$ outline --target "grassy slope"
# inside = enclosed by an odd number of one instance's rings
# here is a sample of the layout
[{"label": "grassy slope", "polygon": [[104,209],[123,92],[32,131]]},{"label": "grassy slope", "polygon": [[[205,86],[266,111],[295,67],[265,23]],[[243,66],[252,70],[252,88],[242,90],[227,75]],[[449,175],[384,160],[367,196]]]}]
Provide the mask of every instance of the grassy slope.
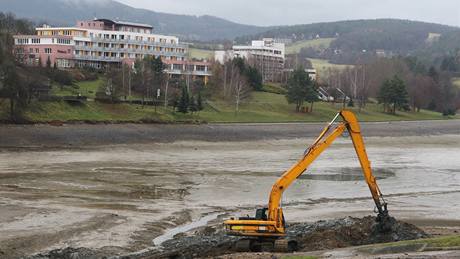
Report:
[{"label": "grassy slope", "polygon": [[87,102],[84,104],[69,104],[63,101],[61,102],[34,102],[24,114],[25,118],[32,121],[41,122],[46,122],[54,120],[65,121],[124,121],[155,120],[168,122],[169,121],[174,121],[175,118],[166,111],[161,108],[155,113],[154,108],[145,106],[143,109],[140,105],[116,104],[106,104],[95,102]]},{"label": "grassy slope", "polygon": [[[25,119],[38,122],[44,122],[56,120],[65,121],[137,121],[141,120],[162,121],[166,122],[199,120],[211,122],[313,122],[326,121],[333,117],[337,111],[341,108],[341,104],[315,103],[313,113],[297,113],[293,104],[288,104],[284,95],[264,92],[254,92],[247,98],[241,102],[239,114],[235,113],[234,103],[220,100],[209,101],[204,110],[195,115],[175,113],[170,109],[165,109],[161,107],[155,112],[154,107],[125,104],[106,104],[90,101],[83,104],[75,105],[64,102],[33,102],[24,113]],[[395,115],[386,114],[381,112],[381,107],[376,104],[368,104],[365,110],[358,113],[360,121],[379,121],[412,120],[443,119],[441,114],[424,110],[419,113],[405,112],[399,112]],[[0,120],[8,118],[8,102],[0,100]],[[88,82],[79,85],[84,89],[94,89],[98,87],[98,82]]]},{"label": "grassy slope", "polygon": [[294,42],[294,43],[287,46],[286,49],[286,54],[294,54],[299,53],[302,48],[306,48],[311,47],[315,49],[324,49],[330,46],[331,42],[336,38],[321,38],[319,39],[307,40]]},{"label": "grassy slope", "polygon": [[53,84],[52,93],[57,96],[63,96],[78,95],[79,93],[83,96],[87,96],[89,98],[94,98],[97,91],[99,87],[102,84],[103,80],[101,77],[101,79],[93,81],[84,81],[76,83],[75,86],[63,86],[62,88]]},{"label": "grassy slope", "polygon": [[352,65],[341,65],[329,63],[329,61],[328,60],[318,59],[309,58],[313,66],[318,72],[321,75],[322,74],[330,68],[331,69],[337,69],[341,70],[346,68],[348,67],[352,67]]},{"label": "grassy slope", "polygon": [[202,59],[209,59],[207,60],[214,58],[214,51],[201,49],[194,48],[190,48],[189,50],[190,56],[191,58]]},{"label": "grassy slope", "polygon": [[[261,92],[254,92],[252,96],[243,102],[240,107],[240,112],[236,116],[234,105],[220,101],[209,102],[218,112],[209,108],[201,112],[199,116],[201,119],[212,122],[304,122],[311,122],[326,121],[333,117],[341,107],[339,104],[333,105],[329,103],[323,103],[321,102],[315,103],[313,113],[296,113],[294,105],[287,103],[286,99],[283,95]],[[398,112],[397,115],[392,115],[381,112],[382,108],[376,104],[368,104],[365,110],[358,113],[356,108],[352,108],[357,112],[358,118],[362,121],[380,121],[411,120],[443,119],[442,115],[438,113],[429,111],[421,111],[420,113],[404,112]]]},{"label": "grassy slope", "polygon": [[[311,47],[315,49],[324,49],[330,46],[331,42],[336,38],[321,38],[319,39],[307,40],[295,42],[293,44],[286,46],[286,54],[292,54],[299,53],[302,48]],[[313,67],[320,73],[320,75],[330,68],[333,69],[343,69],[351,65],[343,65],[331,64],[328,60],[308,58],[312,63]]]}]

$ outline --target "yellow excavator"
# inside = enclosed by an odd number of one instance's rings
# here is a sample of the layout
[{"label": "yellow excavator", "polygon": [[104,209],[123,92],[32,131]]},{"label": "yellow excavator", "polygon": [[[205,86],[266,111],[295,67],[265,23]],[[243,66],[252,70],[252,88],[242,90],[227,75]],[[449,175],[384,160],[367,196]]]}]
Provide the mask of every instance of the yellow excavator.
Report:
[{"label": "yellow excavator", "polygon": [[[376,206],[377,220],[378,231],[385,232],[391,228],[391,221],[387,209],[387,205],[372,173],[371,166],[365,148],[358,120],[353,112],[346,110],[341,110],[327,126],[323,130],[319,136],[305,152],[302,158],[276,181],[272,188],[269,198],[268,208],[257,209],[255,217],[241,217],[237,219],[232,218],[223,222],[228,235],[245,237],[236,243],[236,249],[239,251],[294,251],[297,249],[297,241],[286,238],[286,226],[282,209],[280,205],[283,192],[301,175],[305,172],[309,165],[327,148],[331,145],[334,140],[346,131],[348,131],[359,159],[362,170]],[[343,121],[335,123],[340,116]]]}]

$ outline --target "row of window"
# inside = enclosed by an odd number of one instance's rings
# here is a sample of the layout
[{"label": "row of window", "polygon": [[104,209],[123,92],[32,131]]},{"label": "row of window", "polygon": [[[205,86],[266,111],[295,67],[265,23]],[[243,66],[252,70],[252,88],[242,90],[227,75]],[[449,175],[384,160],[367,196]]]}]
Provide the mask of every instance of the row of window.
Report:
[{"label": "row of window", "polygon": [[17,44],[29,44],[29,39],[27,38],[21,38],[17,39]]},{"label": "row of window", "polygon": [[[108,43],[104,43],[98,42],[96,47],[103,48],[124,49],[136,49],[152,51],[162,51],[169,52],[184,53],[187,51],[183,48],[176,48],[166,47],[147,45],[126,44]],[[97,44],[96,43],[90,42],[86,42],[76,41],[75,44],[77,46],[93,47]]]},{"label": "row of window", "polygon": [[[121,52],[110,52],[90,51],[85,51],[75,50],[75,55],[80,56],[103,57],[124,58],[142,58],[146,55],[144,54],[127,53]],[[170,56],[160,56],[160,57],[165,59],[166,60],[177,60],[182,61],[186,59],[184,57]]]},{"label": "row of window", "polygon": [[[141,36],[135,36],[119,34],[104,34],[100,33],[94,34],[96,33],[90,33],[90,37],[93,38],[107,39],[116,40],[130,40],[141,41],[152,42],[156,42],[156,38],[155,37]],[[177,41],[174,39],[170,39],[169,41],[165,38],[160,38],[159,41],[161,43],[177,44]]]},{"label": "row of window", "polygon": [[57,44],[64,44],[69,45],[71,44],[71,40],[69,39],[62,39],[58,38],[57,40]]},{"label": "row of window", "polygon": [[182,69],[187,68],[187,71],[207,71],[206,66],[202,65],[189,65],[177,64],[173,64],[173,70],[184,70]]},{"label": "row of window", "polygon": [[261,49],[237,49],[236,51],[253,52],[261,52],[272,53],[280,55],[282,54],[282,51],[277,50]]},{"label": "row of window", "polygon": [[145,33],[147,34],[151,33],[151,30],[149,29],[138,28],[129,26],[122,26],[120,29],[120,31],[133,32],[141,33]]},{"label": "row of window", "polygon": [[[30,44],[28,43],[34,44],[38,44],[42,43],[41,39],[39,38],[18,38],[17,40],[17,44],[21,45],[22,44]],[[70,39],[54,38],[52,38],[52,44],[56,43],[59,44],[64,44],[69,45],[72,43]]]},{"label": "row of window", "polygon": [[39,32],[38,30],[38,35],[43,36],[75,36],[84,37],[85,35],[84,31],[70,30],[40,30]]}]

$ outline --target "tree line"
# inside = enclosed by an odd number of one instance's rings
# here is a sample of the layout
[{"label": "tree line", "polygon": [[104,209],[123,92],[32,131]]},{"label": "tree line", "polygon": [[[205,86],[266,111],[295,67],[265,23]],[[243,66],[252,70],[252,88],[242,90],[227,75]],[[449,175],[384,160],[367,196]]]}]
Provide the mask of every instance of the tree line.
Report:
[{"label": "tree line", "polygon": [[[445,67],[427,66],[416,57],[397,57],[393,58],[381,58],[369,63],[358,64],[353,67],[349,67],[343,70],[333,69],[329,69],[325,75],[326,79],[324,84],[330,88],[333,95],[334,89],[339,89],[347,94],[347,96],[354,100],[360,109],[365,107],[369,100],[374,99],[381,103],[385,112],[394,113],[398,110],[410,110],[418,113],[421,109],[426,109],[439,112],[448,115],[454,114],[459,106],[460,96],[457,89],[452,83],[452,77],[456,74],[445,70]],[[340,99],[340,95],[335,97]]]}]

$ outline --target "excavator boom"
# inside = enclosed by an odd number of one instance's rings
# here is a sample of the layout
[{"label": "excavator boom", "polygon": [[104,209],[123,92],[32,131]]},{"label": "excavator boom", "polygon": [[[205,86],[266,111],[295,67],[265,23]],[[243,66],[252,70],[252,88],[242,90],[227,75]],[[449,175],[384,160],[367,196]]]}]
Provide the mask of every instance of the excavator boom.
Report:
[{"label": "excavator boom", "polygon": [[[381,230],[385,230],[388,219],[387,205],[372,173],[370,162],[367,155],[359,124],[355,115],[351,111],[341,110],[335,117],[323,130],[318,137],[306,151],[301,159],[281,176],[275,183],[272,188],[269,198],[268,208],[260,209],[256,210],[256,217],[252,218],[247,217],[236,220],[233,219],[225,221],[224,224],[229,234],[252,237],[266,237],[277,238],[285,235],[285,225],[283,213],[280,203],[283,193],[298,177],[304,173],[312,162],[325,150],[332,144],[335,139],[344,133],[344,131],[348,131],[361,166],[365,180],[369,188],[376,206],[378,215],[377,220],[381,226]],[[342,120],[335,126],[335,121],[341,116]]]}]

